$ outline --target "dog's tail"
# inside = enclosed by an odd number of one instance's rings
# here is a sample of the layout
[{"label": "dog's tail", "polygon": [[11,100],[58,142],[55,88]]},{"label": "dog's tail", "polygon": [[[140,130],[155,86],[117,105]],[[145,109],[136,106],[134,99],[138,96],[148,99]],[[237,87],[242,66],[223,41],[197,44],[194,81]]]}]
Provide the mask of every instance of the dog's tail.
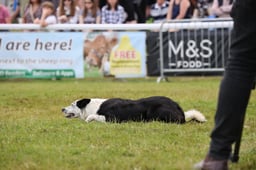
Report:
[{"label": "dog's tail", "polygon": [[193,120],[197,121],[202,123],[207,121],[204,115],[200,112],[196,110],[189,110],[184,113],[185,114],[185,118],[186,122]]}]

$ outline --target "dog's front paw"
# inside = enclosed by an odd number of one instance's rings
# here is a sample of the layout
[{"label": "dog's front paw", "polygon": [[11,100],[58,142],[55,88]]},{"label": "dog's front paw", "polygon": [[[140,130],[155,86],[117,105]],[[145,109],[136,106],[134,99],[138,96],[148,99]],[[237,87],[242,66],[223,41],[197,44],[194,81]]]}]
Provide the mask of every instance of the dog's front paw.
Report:
[{"label": "dog's front paw", "polygon": [[105,116],[99,115],[91,115],[89,116],[84,120],[88,123],[92,121],[102,122],[106,122],[106,120]]},{"label": "dog's front paw", "polygon": [[95,116],[93,115],[91,115],[87,117],[85,121],[88,123],[94,120],[95,120]]}]

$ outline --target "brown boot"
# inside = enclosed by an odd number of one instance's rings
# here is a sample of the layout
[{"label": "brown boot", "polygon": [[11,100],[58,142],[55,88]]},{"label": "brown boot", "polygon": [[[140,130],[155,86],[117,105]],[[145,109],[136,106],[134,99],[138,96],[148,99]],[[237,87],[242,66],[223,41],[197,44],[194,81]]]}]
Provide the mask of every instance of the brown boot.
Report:
[{"label": "brown boot", "polygon": [[205,160],[202,161],[194,166],[195,169],[200,170],[228,170],[228,161],[226,160],[217,160],[209,156],[206,156]]}]

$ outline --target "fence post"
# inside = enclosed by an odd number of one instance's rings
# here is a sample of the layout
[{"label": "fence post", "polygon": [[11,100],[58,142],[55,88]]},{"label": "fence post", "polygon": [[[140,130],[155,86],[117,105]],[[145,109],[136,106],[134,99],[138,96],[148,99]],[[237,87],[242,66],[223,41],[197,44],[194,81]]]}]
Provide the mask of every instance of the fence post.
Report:
[{"label": "fence post", "polygon": [[160,77],[157,78],[157,83],[160,83],[162,79],[163,80],[168,81],[168,80],[164,75],[164,62],[163,47],[163,32],[164,32],[163,28],[164,24],[168,21],[163,21],[161,24],[159,32],[159,51],[160,67]]}]

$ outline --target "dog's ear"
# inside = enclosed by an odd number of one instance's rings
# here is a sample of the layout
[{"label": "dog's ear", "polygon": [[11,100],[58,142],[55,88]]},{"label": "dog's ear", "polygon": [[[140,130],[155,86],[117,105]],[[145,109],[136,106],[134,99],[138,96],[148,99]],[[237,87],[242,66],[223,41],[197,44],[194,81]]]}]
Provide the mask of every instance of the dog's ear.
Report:
[{"label": "dog's ear", "polygon": [[85,99],[87,98],[83,99],[82,99],[78,101],[77,102],[76,104],[78,108],[82,109],[83,108],[92,100],[90,99]]}]

